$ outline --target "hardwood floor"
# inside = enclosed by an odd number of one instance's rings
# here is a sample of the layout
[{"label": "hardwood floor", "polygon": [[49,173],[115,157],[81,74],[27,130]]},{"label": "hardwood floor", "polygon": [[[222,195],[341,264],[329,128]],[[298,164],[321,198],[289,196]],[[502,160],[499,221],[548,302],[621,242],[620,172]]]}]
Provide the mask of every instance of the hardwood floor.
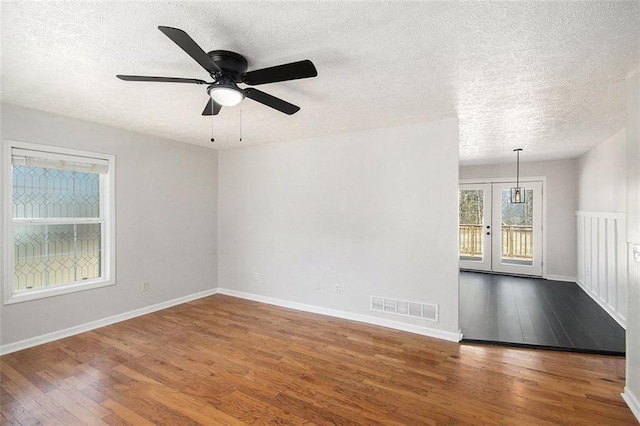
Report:
[{"label": "hardwood floor", "polygon": [[412,424],[636,424],[635,419],[620,397],[624,382],[624,358],[450,343],[398,331],[221,296],[217,295],[30,349],[0,357],[1,424],[121,425],[170,424]]},{"label": "hardwood floor", "polygon": [[625,355],[625,330],[575,283],[520,277],[460,271],[460,324],[465,340],[542,346],[552,348],[615,355]]}]

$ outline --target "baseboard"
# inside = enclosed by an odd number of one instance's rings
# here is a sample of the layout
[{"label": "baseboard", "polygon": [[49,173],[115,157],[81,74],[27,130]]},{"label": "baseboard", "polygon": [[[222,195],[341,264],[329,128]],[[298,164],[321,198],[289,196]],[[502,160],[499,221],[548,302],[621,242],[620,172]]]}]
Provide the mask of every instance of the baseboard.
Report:
[{"label": "baseboard", "polygon": [[18,351],[78,334],[123,321],[147,314],[181,304],[212,295],[216,294],[217,289],[211,289],[163,302],[153,305],[83,324],[54,332],[12,343],[7,344],[0,346],[0,355],[3,355]]},{"label": "baseboard", "polygon": [[479,345],[486,345],[502,347],[523,348],[528,349],[539,350],[556,351],[578,353],[625,357],[625,352],[591,349],[587,349],[565,346],[554,346],[533,344],[497,341],[478,339],[467,339],[463,337],[462,342],[463,343]]},{"label": "baseboard", "polygon": [[624,391],[621,395],[623,399],[626,403],[640,424],[640,399],[635,396],[628,387],[625,386]]},{"label": "baseboard", "polygon": [[462,338],[462,332],[449,332],[431,328],[365,315],[311,305],[274,298],[223,288],[218,288],[218,293],[226,295],[254,301],[307,312],[360,322],[384,327],[440,339],[453,342],[459,342]]},{"label": "baseboard", "polygon": [[555,275],[547,274],[545,278],[548,280],[566,282],[570,282],[574,283],[577,281],[575,277],[560,275]]},{"label": "baseboard", "polygon": [[608,306],[598,297],[596,293],[593,292],[588,288],[580,281],[576,281],[579,287],[588,295],[603,309],[622,327],[626,330],[626,320],[622,317]]}]

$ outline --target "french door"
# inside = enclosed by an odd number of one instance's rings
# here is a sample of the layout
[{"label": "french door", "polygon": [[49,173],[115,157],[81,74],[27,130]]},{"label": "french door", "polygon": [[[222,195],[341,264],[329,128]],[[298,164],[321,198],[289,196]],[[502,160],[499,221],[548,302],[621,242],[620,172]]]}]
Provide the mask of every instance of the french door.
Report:
[{"label": "french door", "polygon": [[459,196],[459,260],[460,268],[466,269],[535,276],[542,276],[542,182],[526,182],[521,184],[526,188],[525,203],[519,204],[510,204],[510,189],[515,183],[498,183],[468,184],[460,185]]},{"label": "french door", "polygon": [[459,260],[460,268],[487,271],[492,271],[492,259],[491,252],[492,248],[491,233],[491,184],[469,184],[459,186]]}]

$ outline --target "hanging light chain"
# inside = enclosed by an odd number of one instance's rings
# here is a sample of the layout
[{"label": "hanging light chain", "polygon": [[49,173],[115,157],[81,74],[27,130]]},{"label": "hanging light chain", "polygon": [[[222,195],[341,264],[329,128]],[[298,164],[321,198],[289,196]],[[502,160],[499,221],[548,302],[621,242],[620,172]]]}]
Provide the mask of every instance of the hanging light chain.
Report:
[{"label": "hanging light chain", "polygon": [[211,138],[210,140],[212,143],[215,142],[214,136],[214,114],[213,116],[214,108],[214,104],[215,103],[211,102]]},{"label": "hanging light chain", "polygon": [[519,156],[521,148],[516,150],[517,154],[517,178],[516,187],[520,188],[519,187]]}]

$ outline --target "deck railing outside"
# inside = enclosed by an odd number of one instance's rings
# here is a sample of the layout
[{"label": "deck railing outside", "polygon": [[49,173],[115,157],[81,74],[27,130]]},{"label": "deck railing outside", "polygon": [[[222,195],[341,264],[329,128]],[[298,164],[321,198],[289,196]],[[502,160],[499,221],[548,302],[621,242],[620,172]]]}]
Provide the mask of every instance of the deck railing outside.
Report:
[{"label": "deck railing outside", "polygon": [[[532,260],[532,227],[524,225],[502,225],[502,259]],[[483,229],[482,225],[475,225],[461,224],[459,227],[459,244],[460,256],[471,257],[482,257],[482,235]]]},{"label": "deck railing outside", "polygon": [[482,225],[465,225],[461,224],[459,227],[459,255],[467,257],[482,257]]}]

